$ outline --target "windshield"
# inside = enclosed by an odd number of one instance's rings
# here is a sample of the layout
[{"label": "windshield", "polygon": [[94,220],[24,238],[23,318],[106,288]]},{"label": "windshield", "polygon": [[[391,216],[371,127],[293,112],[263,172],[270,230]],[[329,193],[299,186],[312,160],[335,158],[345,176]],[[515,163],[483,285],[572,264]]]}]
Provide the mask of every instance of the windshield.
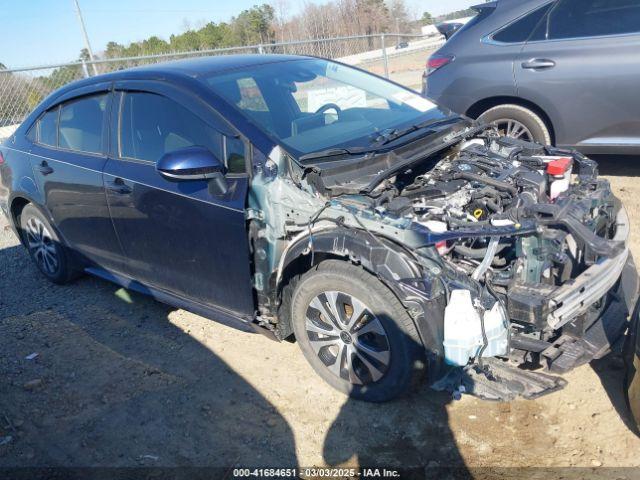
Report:
[{"label": "windshield", "polygon": [[414,124],[440,120],[447,117],[433,103],[419,95],[385,80],[350,67],[320,59],[303,59],[270,63],[222,74],[205,77],[204,81],[220,96],[259,126],[290,153],[296,157],[330,149],[368,148],[382,135],[405,128]]}]

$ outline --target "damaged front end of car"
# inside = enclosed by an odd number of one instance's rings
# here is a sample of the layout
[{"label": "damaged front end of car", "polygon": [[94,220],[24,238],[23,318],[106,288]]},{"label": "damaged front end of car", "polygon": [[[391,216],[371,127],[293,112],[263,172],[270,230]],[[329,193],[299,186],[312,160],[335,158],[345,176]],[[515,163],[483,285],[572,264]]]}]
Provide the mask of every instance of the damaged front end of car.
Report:
[{"label": "damaged front end of car", "polygon": [[459,125],[392,150],[365,152],[331,152],[305,162],[293,159],[276,146],[268,158],[257,154],[247,210],[259,323],[283,340],[292,335],[291,324],[281,306],[289,280],[327,258],[340,258],[357,264],[374,274],[397,295],[413,319],[427,354],[431,382],[438,388],[453,390],[461,387],[486,398],[507,399],[519,395],[531,398],[563,386],[560,378],[531,370],[542,368],[551,373],[562,373],[606,354],[624,333],[639,290],[636,270],[627,245],[629,226],[627,214],[612,192],[608,182],[598,177],[597,164],[579,153],[498,137],[492,129]]}]

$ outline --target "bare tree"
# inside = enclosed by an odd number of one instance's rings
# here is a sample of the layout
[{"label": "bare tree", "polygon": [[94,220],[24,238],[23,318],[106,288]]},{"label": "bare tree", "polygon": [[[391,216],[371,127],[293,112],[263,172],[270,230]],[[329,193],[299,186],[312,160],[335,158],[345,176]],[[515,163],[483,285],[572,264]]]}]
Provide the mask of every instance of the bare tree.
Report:
[{"label": "bare tree", "polygon": [[394,22],[394,30],[396,33],[410,31],[410,26],[411,20],[406,4],[404,0],[390,0],[389,5],[389,13]]}]

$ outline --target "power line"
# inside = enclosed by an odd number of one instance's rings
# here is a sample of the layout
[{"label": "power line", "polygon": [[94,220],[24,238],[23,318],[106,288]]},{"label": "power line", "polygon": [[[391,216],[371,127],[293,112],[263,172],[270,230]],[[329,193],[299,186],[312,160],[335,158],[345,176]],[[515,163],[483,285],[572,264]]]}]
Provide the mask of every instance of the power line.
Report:
[{"label": "power line", "polygon": [[85,9],[85,12],[98,13],[214,13],[216,9],[130,9],[124,8],[122,9]]}]

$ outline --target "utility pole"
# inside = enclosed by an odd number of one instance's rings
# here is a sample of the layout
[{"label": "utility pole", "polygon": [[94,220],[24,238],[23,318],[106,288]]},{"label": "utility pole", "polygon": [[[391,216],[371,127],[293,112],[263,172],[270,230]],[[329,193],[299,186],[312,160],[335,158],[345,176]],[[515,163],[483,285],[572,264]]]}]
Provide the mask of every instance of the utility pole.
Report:
[{"label": "utility pole", "polygon": [[79,20],[82,32],[84,38],[85,46],[88,52],[90,61],[92,62],[92,68],[94,75],[97,75],[98,73],[96,66],[94,62],[94,58],[89,39],[85,26],[83,17],[77,0],[73,0],[75,5],[76,12]]}]

